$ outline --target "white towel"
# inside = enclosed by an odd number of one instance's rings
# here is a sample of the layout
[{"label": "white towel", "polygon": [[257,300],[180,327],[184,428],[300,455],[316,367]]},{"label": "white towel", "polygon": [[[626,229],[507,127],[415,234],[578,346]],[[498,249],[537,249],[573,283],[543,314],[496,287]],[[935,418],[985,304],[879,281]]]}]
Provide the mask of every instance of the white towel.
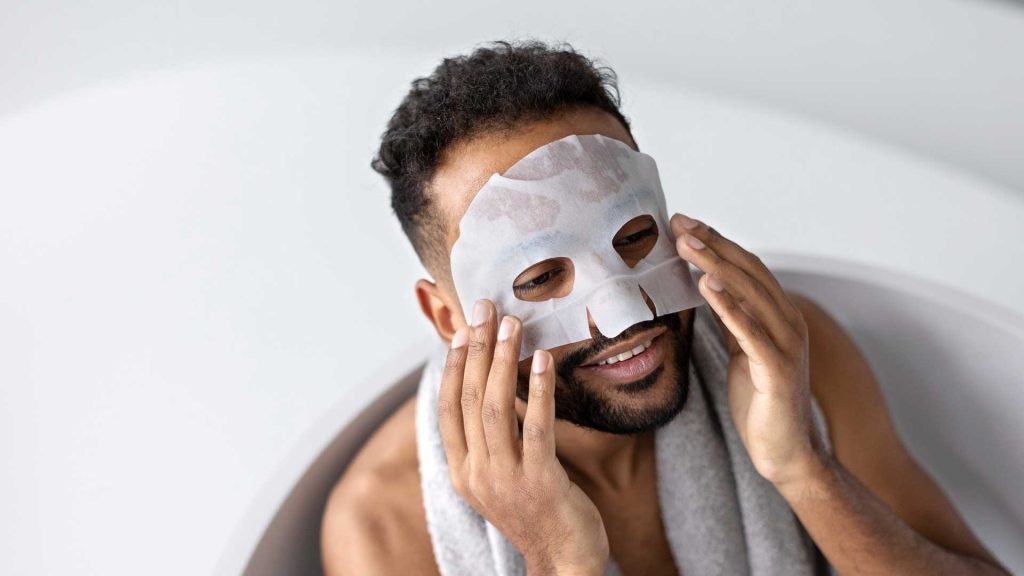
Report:
[{"label": "white towel", "polygon": [[[689,374],[691,386],[684,409],[669,423],[655,432],[656,471],[661,512],[668,542],[679,573],[686,576],[719,575],[769,575],[806,576],[834,573],[783,497],[754,467],[736,430],[728,406],[726,379],[729,353],[706,303],[696,308]],[[419,385],[416,418],[418,455],[427,525],[441,576],[523,576],[526,572],[522,553],[455,491],[450,481],[444,448],[437,422],[437,401],[446,348],[441,344],[429,359]],[[812,398],[815,420],[827,446],[828,435],[821,409]],[[619,567],[611,557],[606,576],[623,576]]]}]

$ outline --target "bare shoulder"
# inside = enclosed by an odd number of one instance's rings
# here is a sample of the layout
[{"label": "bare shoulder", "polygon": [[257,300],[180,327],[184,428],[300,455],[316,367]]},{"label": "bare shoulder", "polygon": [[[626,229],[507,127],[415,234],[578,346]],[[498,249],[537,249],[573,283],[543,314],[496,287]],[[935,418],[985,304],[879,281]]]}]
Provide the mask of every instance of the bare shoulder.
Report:
[{"label": "bare shoulder", "polygon": [[404,403],[373,433],[333,488],[328,500],[322,520],[321,533],[322,562],[326,576],[377,574],[438,574],[428,533],[422,499],[416,450],[415,421],[416,395]]},{"label": "bare shoulder", "polygon": [[977,539],[938,485],[905,448],[896,431],[881,388],[868,362],[851,338],[824,308],[807,296],[787,291],[787,295],[800,310],[808,328],[810,385],[825,417],[836,460],[874,494],[883,501],[905,522],[931,541],[952,550],[994,561],[993,557]]}]

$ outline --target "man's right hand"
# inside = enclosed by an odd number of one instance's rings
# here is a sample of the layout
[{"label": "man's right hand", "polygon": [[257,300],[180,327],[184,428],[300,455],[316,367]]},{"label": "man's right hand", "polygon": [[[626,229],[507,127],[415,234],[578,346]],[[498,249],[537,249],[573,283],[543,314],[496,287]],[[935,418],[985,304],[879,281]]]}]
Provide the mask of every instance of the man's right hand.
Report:
[{"label": "man's right hand", "polygon": [[473,325],[460,328],[453,337],[447,357],[438,403],[438,418],[452,484],[457,492],[521,551],[531,576],[558,574],[603,576],[609,560],[609,544],[599,509],[569,477],[556,456],[554,428],[554,366],[549,351],[535,351],[530,376],[529,402],[523,424],[523,439],[519,439],[515,400],[522,325],[518,318],[506,316],[499,327],[494,303],[483,299],[474,306]]}]

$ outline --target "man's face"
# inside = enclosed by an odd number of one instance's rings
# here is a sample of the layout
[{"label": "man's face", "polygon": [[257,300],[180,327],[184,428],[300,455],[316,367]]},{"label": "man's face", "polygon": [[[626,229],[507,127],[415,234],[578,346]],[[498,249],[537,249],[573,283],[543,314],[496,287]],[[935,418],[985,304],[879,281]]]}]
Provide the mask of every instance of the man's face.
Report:
[{"label": "man's face", "polygon": [[[556,383],[556,417],[584,427],[611,433],[634,433],[655,429],[670,421],[683,407],[687,395],[691,334],[694,309],[671,313],[631,326],[612,339],[602,335],[588,316],[592,339],[549,349],[555,361]],[[487,134],[459,143],[449,150],[434,176],[431,189],[446,218],[448,254],[459,235],[458,223],[478,191],[494,172],[501,173],[534,149],[571,134],[599,134],[619,140],[636,149],[636,145],[616,118],[598,109],[584,109],[551,119],[524,124],[513,134]],[[521,273],[512,288],[520,299],[538,301],[567,294],[573,282],[571,264],[556,259],[536,264]],[[659,230],[650,217],[630,220],[615,236],[612,244],[629,267],[650,251],[658,234],[670,234],[669,230]],[[517,395],[521,402],[527,402],[531,356],[520,362]],[[449,302],[459,303],[448,282],[441,284]],[[650,298],[644,293],[649,309],[656,310]]]}]

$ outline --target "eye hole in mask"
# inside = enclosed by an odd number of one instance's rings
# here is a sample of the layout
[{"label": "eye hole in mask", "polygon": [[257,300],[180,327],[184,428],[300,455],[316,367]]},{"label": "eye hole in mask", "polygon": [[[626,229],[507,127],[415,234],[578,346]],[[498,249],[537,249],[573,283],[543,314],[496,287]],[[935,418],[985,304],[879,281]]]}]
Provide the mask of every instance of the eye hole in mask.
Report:
[{"label": "eye hole in mask", "polygon": [[650,215],[642,215],[632,219],[622,226],[615,236],[612,243],[615,249],[628,267],[633,268],[652,251],[657,241],[659,232],[655,219]]},{"label": "eye hole in mask", "polygon": [[513,282],[513,295],[520,300],[534,302],[540,302],[555,298],[561,298],[571,293],[575,278],[573,262],[568,258],[561,257],[545,260],[533,265],[519,275]]}]

